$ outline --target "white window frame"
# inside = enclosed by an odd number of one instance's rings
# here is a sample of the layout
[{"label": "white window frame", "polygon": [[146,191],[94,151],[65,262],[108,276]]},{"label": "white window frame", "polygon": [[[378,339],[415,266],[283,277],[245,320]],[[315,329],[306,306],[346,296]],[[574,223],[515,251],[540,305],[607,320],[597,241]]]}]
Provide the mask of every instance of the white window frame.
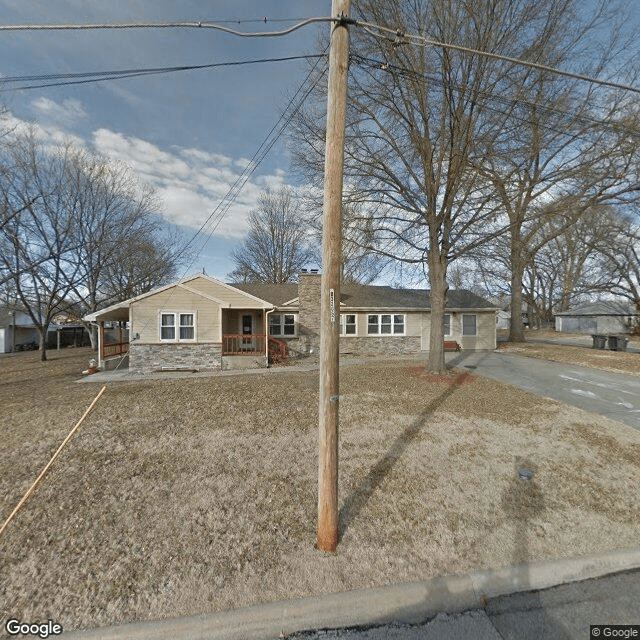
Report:
[{"label": "white window frame", "polygon": [[[462,335],[470,337],[477,337],[478,333],[477,334],[478,328],[478,314],[462,314]],[[474,321],[475,333],[465,333],[465,328],[464,321],[465,317],[472,317],[475,319]]]},{"label": "white window frame", "polygon": [[[196,316],[195,312],[182,312],[178,314],[178,319],[179,323],[177,327],[178,331],[178,341],[183,342],[191,342],[195,341],[196,335]],[[189,338],[183,338],[181,335],[183,328],[193,330],[193,337]],[[191,324],[182,324],[182,318],[186,316],[191,316],[192,322]]]},{"label": "white window frame", "polygon": [[[297,314],[291,313],[274,313],[269,315],[269,321],[268,332],[269,336],[277,339],[297,337],[298,322],[297,318]],[[288,326],[293,326],[293,333],[285,333],[284,329]],[[272,333],[272,327],[278,326],[280,333]],[[293,323],[287,323],[286,320],[287,316],[293,319]],[[274,321],[275,317],[280,319],[277,325]]]},{"label": "white window frame", "polygon": [[[406,314],[380,313],[378,314],[367,314],[367,336],[381,336],[385,337],[400,336],[406,335]],[[391,330],[390,332],[382,332],[382,326],[390,326]],[[402,324],[402,332],[395,332],[396,325]],[[377,322],[373,323],[369,320],[372,318],[377,318]],[[376,331],[372,332],[370,327],[377,327]],[[390,318],[389,322],[383,321],[383,319],[388,317]],[[396,318],[402,318],[402,322],[396,321]]]},{"label": "white window frame", "polygon": [[[444,337],[450,337],[453,335],[452,330],[452,314],[446,312],[443,316],[443,331]],[[449,318],[448,327],[448,333],[447,330],[447,324],[444,320],[448,317]]]},{"label": "white window frame", "polygon": [[[357,336],[358,318],[357,314],[340,314],[340,336],[349,337]],[[347,326],[353,326],[354,330],[351,334],[346,332]],[[348,317],[353,317],[353,322],[347,322]]]},{"label": "white window frame", "polygon": [[[196,330],[197,326],[197,315],[195,311],[175,311],[161,310],[159,314],[158,325],[158,333],[160,342],[166,343],[187,342],[196,342],[197,336]],[[188,327],[193,327],[193,338],[180,338],[180,329]],[[174,338],[162,338],[162,330],[166,327],[171,327],[174,331]],[[192,316],[193,320],[193,324],[187,325],[182,325],[181,322],[183,316]],[[173,316],[173,325],[163,325],[163,316]]]}]

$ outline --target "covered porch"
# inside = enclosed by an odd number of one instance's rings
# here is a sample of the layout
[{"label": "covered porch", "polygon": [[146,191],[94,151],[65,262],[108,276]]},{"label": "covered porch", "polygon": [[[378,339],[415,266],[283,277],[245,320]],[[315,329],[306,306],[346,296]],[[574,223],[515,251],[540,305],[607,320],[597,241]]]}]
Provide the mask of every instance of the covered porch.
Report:
[{"label": "covered porch", "polygon": [[98,368],[105,370],[113,368],[122,364],[129,351],[130,341],[129,323],[130,319],[130,312],[128,303],[122,303],[94,313],[84,318],[97,327],[98,355]]},{"label": "covered porch", "polygon": [[227,362],[240,367],[244,356],[248,359],[258,357],[264,358],[264,367],[268,364],[284,364],[286,360],[286,342],[275,338],[268,335],[268,316],[271,311],[263,309],[222,309],[222,358],[227,358]]}]

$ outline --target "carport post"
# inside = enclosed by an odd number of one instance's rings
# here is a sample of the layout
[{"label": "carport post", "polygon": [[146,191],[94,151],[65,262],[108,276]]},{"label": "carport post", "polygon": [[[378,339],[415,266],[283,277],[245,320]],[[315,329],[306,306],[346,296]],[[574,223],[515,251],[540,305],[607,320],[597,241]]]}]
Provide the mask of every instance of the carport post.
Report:
[{"label": "carport post", "polygon": [[349,39],[347,18],[349,14],[350,0],[332,0],[332,16],[337,20],[331,24],[331,44],[329,58],[329,67],[323,212],[320,347],[318,520],[317,529],[317,549],[334,553],[338,542],[338,448],[339,368],[340,284],[342,264],[342,201]]}]

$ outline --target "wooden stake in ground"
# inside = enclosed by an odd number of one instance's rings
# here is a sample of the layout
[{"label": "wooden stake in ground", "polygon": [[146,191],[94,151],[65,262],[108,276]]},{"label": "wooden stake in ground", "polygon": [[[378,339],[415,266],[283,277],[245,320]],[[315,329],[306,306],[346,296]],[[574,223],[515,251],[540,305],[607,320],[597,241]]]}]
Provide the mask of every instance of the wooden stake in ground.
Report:
[{"label": "wooden stake in ground", "polygon": [[63,449],[76,432],[93,409],[102,395],[106,390],[106,385],[104,385],[89,407],[85,412],[80,419],[67,436],[48,463],[28,490],[9,516],[0,529],[0,536],[4,531],[10,522],[35,491],[36,488],[47,473]]},{"label": "wooden stake in ground", "polygon": [[339,401],[339,342],[340,284],[342,265],[342,201],[349,39],[346,19],[349,14],[350,0],[332,0],[332,16],[339,20],[332,25],[329,71],[323,212],[323,235],[321,297],[319,433],[319,482],[318,507],[317,547],[324,551],[335,552],[338,541],[338,423]]}]

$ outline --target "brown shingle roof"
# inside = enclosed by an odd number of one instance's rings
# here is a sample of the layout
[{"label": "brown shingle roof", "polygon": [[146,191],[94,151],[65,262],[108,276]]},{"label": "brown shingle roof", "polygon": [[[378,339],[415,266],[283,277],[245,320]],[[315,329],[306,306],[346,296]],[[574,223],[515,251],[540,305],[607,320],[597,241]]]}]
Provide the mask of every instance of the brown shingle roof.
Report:
[{"label": "brown shingle roof", "polygon": [[298,287],[297,283],[272,284],[270,283],[243,283],[239,284],[233,283],[232,286],[244,292],[271,303],[275,306],[280,306],[298,296]]},{"label": "brown shingle roof", "polygon": [[[386,286],[379,286],[346,284],[341,287],[341,302],[345,308],[362,308],[371,309],[384,308],[407,309],[411,308],[422,309],[430,309],[429,290],[425,289],[399,289]],[[270,302],[275,306],[281,306],[298,296],[298,285],[294,283],[279,284],[259,283],[249,283],[230,285],[264,300]],[[477,295],[465,290],[449,291],[448,296],[447,308],[454,309],[464,309],[495,308],[493,304]]]}]

